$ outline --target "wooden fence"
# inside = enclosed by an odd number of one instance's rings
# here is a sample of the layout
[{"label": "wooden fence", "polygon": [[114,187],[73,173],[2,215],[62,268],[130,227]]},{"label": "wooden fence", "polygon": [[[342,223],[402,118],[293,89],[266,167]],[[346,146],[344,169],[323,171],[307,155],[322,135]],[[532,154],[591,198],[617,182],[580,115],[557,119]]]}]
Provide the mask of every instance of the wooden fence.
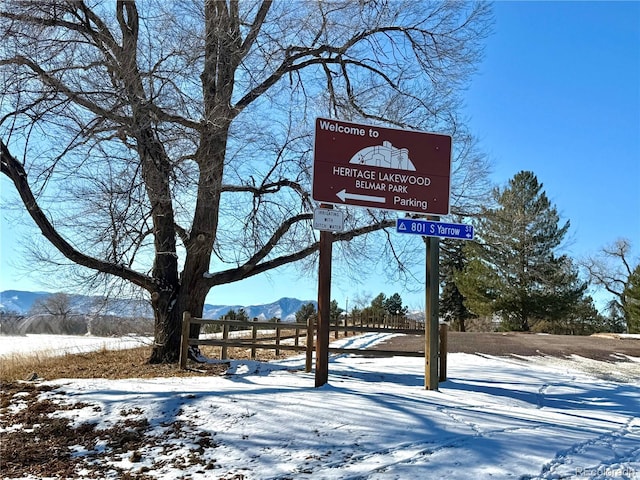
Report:
[{"label": "wooden fence", "polygon": [[[304,351],[306,355],[305,372],[311,372],[315,335],[315,325],[312,317],[306,323],[300,323],[232,320],[226,319],[214,320],[191,317],[190,312],[183,312],[182,335],[180,358],[180,368],[185,369],[187,364],[189,346],[205,345],[221,347],[220,359],[228,359],[228,347],[237,347],[251,349],[251,358],[256,359],[256,349],[265,349],[274,350],[277,356],[281,350],[296,351]],[[423,335],[425,324],[401,317],[386,317],[380,319],[368,318],[344,319],[331,325],[330,330],[335,332],[336,339],[341,331],[346,336],[365,333],[386,333]],[[343,348],[329,347],[329,353],[362,354],[373,356],[397,356],[424,357],[424,352],[413,351],[383,350],[379,349],[367,350],[356,348]],[[189,333],[191,324],[210,325],[218,325],[222,327],[222,338],[190,338]],[[446,380],[446,361],[447,325],[443,323],[440,327],[440,381]],[[231,338],[230,333],[233,330],[251,331],[251,337]],[[276,333],[260,337],[257,332],[265,329]],[[293,344],[281,342],[284,340],[293,340]],[[305,338],[304,345],[300,345],[300,338]]]}]

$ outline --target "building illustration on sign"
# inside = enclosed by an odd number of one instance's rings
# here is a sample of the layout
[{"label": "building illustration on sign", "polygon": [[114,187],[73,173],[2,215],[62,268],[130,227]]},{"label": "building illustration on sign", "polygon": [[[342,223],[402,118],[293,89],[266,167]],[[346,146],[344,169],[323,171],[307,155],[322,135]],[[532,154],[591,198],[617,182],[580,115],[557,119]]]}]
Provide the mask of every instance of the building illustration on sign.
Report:
[{"label": "building illustration on sign", "polygon": [[392,143],[388,141],[383,141],[382,145],[369,146],[362,149],[355,154],[348,163],[352,164],[356,164],[403,170],[415,171],[416,169],[409,157],[408,149],[404,148],[397,148],[393,147]]}]

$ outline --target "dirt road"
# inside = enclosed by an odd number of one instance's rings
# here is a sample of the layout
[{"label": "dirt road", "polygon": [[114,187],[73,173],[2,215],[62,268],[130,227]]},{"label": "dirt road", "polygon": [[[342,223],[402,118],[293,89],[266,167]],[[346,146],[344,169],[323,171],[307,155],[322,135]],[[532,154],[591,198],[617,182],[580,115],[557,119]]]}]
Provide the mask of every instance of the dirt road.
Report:
[{"label": "dirt road", "polygon": [[[519,333],[507,333],[449,332],[448,337],[448,352],[479,353],[498,356],[520,355],[527,356],[545,355],[561,357],[575,355],[602,361],[625,361],[625,356],[640,357],[640,338],[617,338],[613,336],[579,336],[547,335]],[[424,351],[425,336],[411,335],[405,335],[392,338],[386,342],[379,344],[378,348],[383,350]]]}]

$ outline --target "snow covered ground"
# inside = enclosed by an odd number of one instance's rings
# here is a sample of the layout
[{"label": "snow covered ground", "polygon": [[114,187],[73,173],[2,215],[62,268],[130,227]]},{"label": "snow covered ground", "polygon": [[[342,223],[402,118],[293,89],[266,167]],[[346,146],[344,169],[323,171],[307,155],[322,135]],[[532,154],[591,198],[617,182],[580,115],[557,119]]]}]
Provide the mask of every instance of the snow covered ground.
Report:
[{"label": "snow covered ground", "polygon": [[40,356],[58,356],[68,354],[86,353],[92,351],[125,349],[152,344],[154,338],[141,336],[107,337],[92,336],[33,334],[28,334],[24,336],[8,336],[0,335],[0,359],[13,355],[25,355],[36,354]]},{"label": "snow covered ground", "polygon": [[[436,391],[423,390],[424,367],[422,358],[373,358],[344,356],[331,357],[329,384],[316,390],[313,374],[304,373],[304,358],[295,357],[275,362],[233,361],[226,376],[118,380],[72,379],[47,382],[61,387],[43,394],[55,401],[80,403],[79,409],[57,411],[55,415],[72,418],[76,424],[91,422],[104,430],[125,419],[133,421],[145,419],[149,422],[146,445],[135,452],[111,452],[108,445],[98,442],[92,452],[78,445],[74,455],[87,456],[100,451],[100,461],[136,475],[141,472],[158,479],[450,479],[640,479],[640,359],[628,357],[625,363],[602,363],[579,358],[565,359],[502,358],[463,354],[449,354],[449,379]],[[380,341],[385,335],[373,334],[339,341],[360,346]]]},{"label": "snow covered ground", "polygon": [[[118,337],[106,337],[87,335],[28,334],[23,336],[10,336],[0,335],[0,359],[15,355],[37,355],[41,357],[91,352],[91,351],[128,349],[153,344],[153,337],[134,335]],[[229,332],[229,338],[234,338],[246,336],[247,332],[239,331]],[[222,333],[201,335],[201,338],[222,338]],[[275,333],[275,330],[261,330],[263,334]]]}]

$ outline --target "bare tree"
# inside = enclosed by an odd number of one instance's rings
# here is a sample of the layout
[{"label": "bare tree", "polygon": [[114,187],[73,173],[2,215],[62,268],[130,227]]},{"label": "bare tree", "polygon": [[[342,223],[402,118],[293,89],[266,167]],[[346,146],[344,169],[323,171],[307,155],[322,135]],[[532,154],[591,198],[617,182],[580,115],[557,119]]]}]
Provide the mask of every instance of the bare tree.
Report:
[{"label": "bare tree", "polygon": [[30,314],[46,314],[61,318],[64,321],[74,310],[70,296],[64,293],[55,293],[38,299],[34,302],[30,310]]},{"label": "bare tree", "polygon": [[622,312],[625,321],[629,322],[627,298],[629,283],[635,268],[637,268],[639,263],[638,259],[633,259],[631,253],[632,246],[630,240],[622,238],[617,240],[612,244],[602,248],[597,255],[588,257],[580,261],[580,265],[585,269],[592,284],[601,287],[613,296],[609,309],[613,312]]},{"label": "bare tree", "polygon": [[[457,116],[460,94],[474,69],[491,23],[489,7],[485,3],[441,2],[352,2],[291,2],[185,1],[14,1],[0,5],[0,122],[2,173],[12,180],[26,209],[57,253],[47,259],[59,265],[80,265],[104,278],[119,279],[149,293],[155,317],[155,345],[150,362],[173,362],[177,359],[181,316],[186,309],[201,317],[206,294],[215,286],[236,281],[303,259],[312,259],[319,246],[311,224],[310,175],[313,119],[319,115],[454,134],[456,145],[453,192],[460,192],[459,205],[466,206],[478,192],[469,178],[483,179],[487,168]],[[348,259],[354,251],[367,252],[375,242],[393,253],[384,234],[380,243],[366,238],[394,223],[389,213],[355,209],[347,214],[347,230],[335,236]]]},{"label": "bare tree", "polygon": [[29,314],[32,316],[44,315],[48,320],[50,331],[58,333],[69,334],[83,334],[87,332],[87,320],[81,315],[77,314],[72,297],[64,293],[54,293],[38,299],[31,306]]}]

